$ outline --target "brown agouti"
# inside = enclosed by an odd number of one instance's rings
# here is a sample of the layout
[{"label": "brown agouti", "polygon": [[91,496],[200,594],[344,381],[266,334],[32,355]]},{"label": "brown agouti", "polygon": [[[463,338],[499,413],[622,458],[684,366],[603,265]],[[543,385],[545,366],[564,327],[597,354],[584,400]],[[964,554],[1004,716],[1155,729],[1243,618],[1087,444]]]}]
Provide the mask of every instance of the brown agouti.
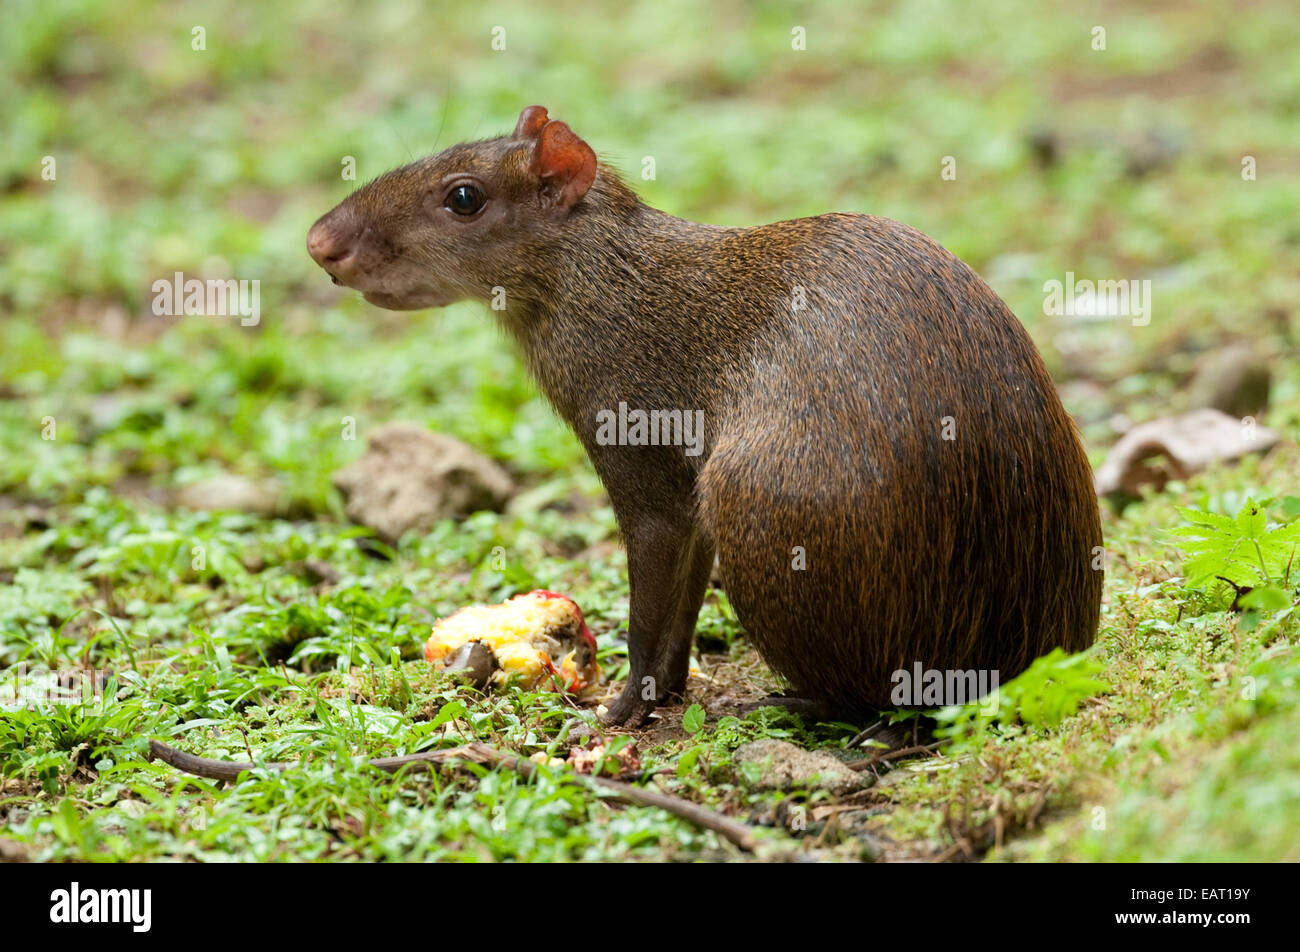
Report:
[{"label": "brown agouti", "polygon": [[1095,639],[1102,585],[1099,515],[1086,456],[1034,345],[1011,311],[966,265],[922,233],[890,220],[858,214],[830,214],[750,228],[715,227],[683,220],[649,207],[566,125],[531,105],[510,136],[463,144],[384,175],[360,189],[315,223],[307,239],[310,254],[333,278],[386,309],[419,309],[472,297],[491,302],[541,389],[582,441],[608,491],[628,550],[630,584],[629,681],[606,715],[610,723],[634,724],[685,689],[694,626],[717,552],[723,585],[745,630],[765,660],[817,709],[847,716],[897,706],[898,671],[988,671],[1004,682],[1054,646],[1080,651]]}]

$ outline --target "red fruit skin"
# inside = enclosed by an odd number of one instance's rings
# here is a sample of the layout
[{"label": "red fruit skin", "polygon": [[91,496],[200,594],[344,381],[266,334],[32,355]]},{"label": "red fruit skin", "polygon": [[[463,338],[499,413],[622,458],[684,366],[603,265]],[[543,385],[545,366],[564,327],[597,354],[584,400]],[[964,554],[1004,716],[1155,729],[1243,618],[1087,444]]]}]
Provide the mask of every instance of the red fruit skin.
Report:
[{"label": "red fruit skin", "polygon": [[596,641],[585,622],[581,609],[574,600],[565,595],[547,590],[538,589],[530,592],[523,596],[515,597],[526,597],[536,595],[540,595],[545,597],[563,599],[571,604],[580,622],[580,629],[579,634],[590,646],[594,651],[597,647]]}]

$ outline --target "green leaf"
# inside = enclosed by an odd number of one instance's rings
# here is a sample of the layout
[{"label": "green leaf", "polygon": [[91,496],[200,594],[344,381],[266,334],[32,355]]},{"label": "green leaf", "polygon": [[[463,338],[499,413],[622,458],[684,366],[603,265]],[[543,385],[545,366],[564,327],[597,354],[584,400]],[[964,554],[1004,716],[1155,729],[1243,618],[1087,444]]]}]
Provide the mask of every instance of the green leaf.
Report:
[{"label": "green leaf", "polygon": [[1085,699],[1110,690],[1110,685],[1096,677],[1104,667],[1091,650],[1071,655],[1058,648],[1036,660],[1022,673],[989,695],[963,705],[946,707],[935,713],[936,720],[945,725],[938,733],[954,740],[954,748],[981,746],[987,731],[993,724],[1010,725],[1018,723],[1041,729],[1052,729],[1074,713]]},{"label": "green leaf", "polygon": [[698,733],[703,728],[706,717],[706,713],[703,707],[698,704],[693,704],[683,713],[682,725],[684,730],[693,735]]},{"label": "green leaf", "polygon": [[688,749],[680,756],[676,769],[676,774],[679,778],[684,777],[694,769],[707,745],[698,744]]},{"label": "green leaf", "polygon": [[433,729],[439,727],[456,719],[465,717],[468,712],[466,705],[459,701],[454,700],[443,704],[438,713],[428,724],[428,729]]},{"label": "green leaf", "polygon": [[1270,586],[1263,586],[1253,589],[1239,599],[1239,604],[1242,608],[1272,612],[1288,608],[1293,604],[1291,596],[1285,591],[1279,588]]},{"label": "green leaf", "polygon": [[1187,555],[1184,566],[1187,587],[1205,590],[1220,579],[1228,579],[1237,587],[1276,584],[1288,578],[1300,547],[1300,520],[1287,525],[1270,525],[1263,507],[1249,498],[1233,518],[1183,507],[1178,510],[1189,523],[1170,532]]}]

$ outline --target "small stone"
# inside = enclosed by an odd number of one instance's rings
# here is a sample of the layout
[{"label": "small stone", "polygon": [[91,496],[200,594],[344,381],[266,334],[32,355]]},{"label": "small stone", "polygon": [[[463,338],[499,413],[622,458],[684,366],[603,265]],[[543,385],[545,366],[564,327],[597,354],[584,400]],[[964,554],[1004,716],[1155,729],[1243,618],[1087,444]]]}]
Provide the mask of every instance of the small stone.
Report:
[{"label": "small stone", "polygon": [[347,515],[355,522],[373,529],[383,541],[394,546],[406,531],[427,531],[442,519],[484,510],[500,510],[513,492],[514,486],[507,473],[489,458],[450,436],[432,432],[420,424],[399,422],[386,425],[371,435],[366,454],[334,474],[333,483],[345,497]]},{"label": "small stone", "polygon": [[1171,479],[1183,479],[1202,471],[1212,464],[1228,462],[1249,454],[1266,452],[1279,442],[1280,435],[1264,427],[1248,424],[1212,408],[1203,408],[1179,416],[1156,420],[1134,426],[1117,442],[1094,476],[1097,495],[1139,496],[1144,485],[1160,491]]},{"label": "small stone", "polygon": [[836,795],[843,795],[865,788],[875,779],[870,776],[864,777],[825,751],[808,751],[788,742],[775,739],[762,739],[745,744],[735,751],[732,759],[738,768],[754,763],[761,771],[754,780],[748,770],[738,770],[741,779],[753,789],[782,791],[797,788],[815,788],[824,789]]},{"label": "small stone", "polygon": [[1199,362],[1186,391],[1186,409],[1212,408],[1239,419],[1260,415],[1268,406],[1271,377],[1270,365],[1248,344],[1235,344],[1206,354]]},{"label": "small stone", "polygon": [[465,679],[478,690],[485,690],[492,676],[499,667],[496,657],[489,646],[476,641],[471,641],[462,645],[448,656],[443,665],[443,669]]}]

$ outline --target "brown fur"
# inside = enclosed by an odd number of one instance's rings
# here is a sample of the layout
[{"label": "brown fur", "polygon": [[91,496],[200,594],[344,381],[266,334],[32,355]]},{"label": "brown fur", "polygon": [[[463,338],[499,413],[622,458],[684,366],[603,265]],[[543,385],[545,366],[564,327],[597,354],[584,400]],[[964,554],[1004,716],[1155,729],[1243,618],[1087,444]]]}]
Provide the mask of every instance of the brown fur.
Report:
[{"label": "brown fur", "polygon": [[[355,193],[313,228],[313,253],[329,268],[327,251],[346,251],[347,282],[386,307],[421,307],[505,289],[507,308],[496,314],[519,346],[541,389],[581,439],[609,493],[629,550],[631,678],[608,719],[632,724],[685,687],[691,637],[716,548],[730,602],[763,658],[805,696],[848,715],[890,706],[891,674],[919,662],[929,669],[995,669],[1004,682],[1053,647],[1082,650],[1096,635],[1102,576],[1090,566],[1102,536],[1089,468],[1072,424],[1029,337],[1009,309],[968,267],[922,233],[883,218],[836,213],[747,229],[702,226],[649,208],[603,163],[579,200],[558,208],[539,196],[535,136],[464,144],[385,176]],[[674,446],[603,446],[596,442],[596,413],[629,408],[703,410],[705,451],[693,458]],[[465,223],[429,209],[430,184],[469,173],[490,196],[478,220]],[[795,546],[806,551],[806,569],[793,569]],[[952,417],[956,439],[942,439],[945,417]],[[806,307],[792,309],[796,287],[804,288]]]}]

